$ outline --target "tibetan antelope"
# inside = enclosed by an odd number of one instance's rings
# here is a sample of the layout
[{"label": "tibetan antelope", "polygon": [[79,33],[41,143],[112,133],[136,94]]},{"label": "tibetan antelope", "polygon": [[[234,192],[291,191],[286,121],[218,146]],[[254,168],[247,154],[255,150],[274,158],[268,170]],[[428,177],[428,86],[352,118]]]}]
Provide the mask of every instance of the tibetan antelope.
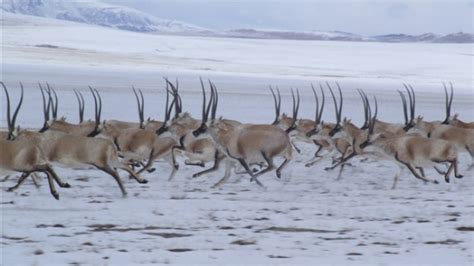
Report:
[{"label": "tibetan antelope", "polygon": [[[203,88],[203,119],[199,128],[193,131],[193,136],[210,135],[216,146],[221,152],[227,156],[226,167],[226,172],[224,176],[214,187],[222,185],[230,176],[230,169],[235,165],[232,162],[238,161],[244,168],[251,177],[251,181],[256,181],[260,186],[264,186],[258,181],[257,177],[276,168],[272,160],[276,157],[283,157],[284,161],[276,170],[277,177],[281,178],[281,171],[288,163],[292,157],[292,146],[287,133],[279,127],[271,125],[243,124],[236,125],[228,122],[222,119],[214,119],[208,120],[209,116],[209,110],[205,108],[206,104],[205,91]],[[249,168],[249,163],[260,163],[264,162],[269,166],[259,172],[255,173]],[[215,87],[211,85],[211,95],[212,109],[216,109],[218,104],[217,91]],[[212,97],[212,93],[217,96]]]},{"label": "tibetan antelope", "polygon": [[[57,120],[58,99],[54,89],[49,87],[45,89],[40,85],[40,89],[42,94],[43,102],[44,123],[42,127],[39,132],[44,132],[48,130],[53,130],[62,132],[78,136],[82,136],[93,137],[97,135],[101,132],[102,128],[101,120],[102,102],[101,97],[99,93],[96,89],[89,87],[90,91],[93,96],[95,105],[95,121],[84,121],[79,124],[74,124],[67,122],[63,119]],[[50,120],[49,111],[50,106],[52,113],[52,120]],[[47,94],[48,101],[46,101],[45,93]],[[82,110],[82,117],[83,115],[83,108]],[[54,98],[52,97],[54,94]],[[80,115],[81,118],[81,112]]]},{"label": "tibetan antelope", "polygon": [[0,139],[0,175],[7,175],[18,172],[22,173],[17,185],[8,189],[8,191],[13,191],[19,187],[26,179],[31,174],[39,172],[45,173],[47,175],[50,191],[54,198],[59,199],[59,195],[56,190],[53,180],[57,182],[62,187],[70,187],[69,185],[61,180],[55,172],[48,160],[36,142],[25,140],[17,140],[17,130],[15,127],[17,116],[23,101],[23,86],[20,82],[21,94],[19,102],[14,112],[13,116],[11,116],[10,105],[10,100],[8,91],[4,83],[0,82],[6,94],[7,106],[7,118],[8,132],[5,139]]},{"label": "tibetan antelope", "polygon": [[[173,138],[169,137],[161,137],[156,134],[154,130],[135,128],[129,128],[123,129],[117,128],[112,124],[105,123],[103,129],[104,135],[112,138],[120,154],[124,159],[126,161],[130,161],[134,163],[146,161],[141,169],[136,173],[139,174],[146,170],[149,171],[153,171],[151,168],[156,160],[163,158],[173,166],[171,158],[171,148],[177,144]],[[172,109],[175,103],[174,100],[169,105],[169,95],[167,92],[165,111],[165,123],[170,119]],[[170,178],[174,175],[176,171],[174,167],[173,167]]]},{"label": "tibetan antelope", "polygon": [[333,136],[342,129],[341,119],[343,102],[342,92],[338,83],[336,83],[339,94],[339,104],[337,101],[334,93],[330,85],[326,81],[326,84],[330,91],[334,103],[336,118],[336,123],[324,123],[321,119],[324,103],[324,91],[321,85],[320,86],[323,98],[321,109],[318,112],[318,106],[319,104],[318,97],[315,90],[313,90],[316,102],[316,122],[314,126],[310,131],[306,133],[307,137],[313,140],[318,147],[318,149],[314,155],[313,159],[306,163],[306,167],[311,166],[320,161],[324,156],[319,154],[324,150],[330,151],[328,154],[334,154],[338,152],[342,155],[346,154],[352,145],[343,138],[335,137]]},{"label": "tibetan antelope", "polygon": [[458,156],[457,147],[452,143],[448,141],[437,139],[432,139],[414,135],[408,135],[400,136],[389,132],[375,133],[374,129],[376,118],[376,113],[370,120],[367,139],[358,146],[365,151],[378,155],[382,158],[386,158],[396,163],[399,167],[399,171],[395,176],[392,188],[395,188],[402,170],[406,166],[415,177],[426,182],[439,183],[435,180],[425,178],[422,170],[419,174],[416,169],[422,169],[422,167],[429,165],[431,166],[440,163],[450,163],[449,167],[447,171],[444,175],[446,182],[449,182],[449,176],[453,169],[455,177],[460,178],[463,176],[458,173]]},{"label": "tibetan antelope", "polygon": [[[210,138],[197,138],[193,136],[192,131],[198,129],[202,121],[192,118],[189,113],[182,113],[182,102],[177,88],[167,80],[171,88],[171,94],[173,95],[175,103],[175,117],[162,125],[155,133],[162,136],[169,135],[179,144],[172,147],[171,153],[173,164],[176,170],[180,167],[179,166],[176,161],[176,152],[178,151],[187,158],[185,162],[186,165],[192,165],[204,167],[207,162],[213,161],[214,165],[210,168],[193,174],[193,177],[197,177],[204,174],[217,170],[221,161],[226,157],[217,150],[213,142]],[[215,108],[210,116],[215,117]],[[204,85],[201,78],[201,85],[204,89]]]}]

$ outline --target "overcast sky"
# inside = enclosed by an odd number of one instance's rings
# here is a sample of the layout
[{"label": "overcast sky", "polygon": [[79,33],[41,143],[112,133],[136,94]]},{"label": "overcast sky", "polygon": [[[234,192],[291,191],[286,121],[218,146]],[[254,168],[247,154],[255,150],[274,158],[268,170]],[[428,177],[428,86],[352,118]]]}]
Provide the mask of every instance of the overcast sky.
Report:
[{"label": "overcast sky", "polygon": [[394,33],[418,34],[428,32],[432,32],[444,34],[461,31],[473,33],[474,0],[371,0],[326,0],[322,1],[312,0],[181,0],[102,0],[105,2],[121,4],[129,6],[162,18],[179,20],[200,26],[218,30],[250,27],[268,29],[307,30],[338,30],[367,35]]}]

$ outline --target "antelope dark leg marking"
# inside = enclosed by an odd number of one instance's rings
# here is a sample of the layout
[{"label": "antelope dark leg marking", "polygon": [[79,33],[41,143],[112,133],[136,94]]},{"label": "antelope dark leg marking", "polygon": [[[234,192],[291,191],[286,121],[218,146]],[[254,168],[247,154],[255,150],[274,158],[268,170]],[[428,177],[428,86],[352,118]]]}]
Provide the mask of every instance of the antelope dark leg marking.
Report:
[{"label": "antelope dark leg marking", "polygon": [[50,166],[47,166],[46,170],[49,172],[58,185],[62,188],[68,188],[72,187],[66,182],[63,182],[55,172]]},{"label": "antelope dark leg marking", "polygon": [[452,163],[454,166],[454,174],[456,178],[461,178],[464,176],[461,174],[459,174],[458,169],[458,163],[457,159],[458,158],[454,159]]},{"label": "antelope dark leg marking", "polygon": [[[147,162],[146,165],[144,165],[142,169],[141,169],[135,174],[138,175],[144,171],[146,170],[153,165],[154,161],[154,150],[153,147],[151,151]],[[137,180],[138,182],[138,179]]]},{"label": "antelope dark leg marking", "polygon": [[47,170],[44,172],[47,174],[48,182],[50,190],[51,193],[56,200],[59,200],[59,196],[58,192],[57,192],[53,181],[52,174]]},{"label": "antelope dark leg marking", "polygon": [[275,168],[272,160],[262,151],[261,153],[264,159],[267,163],[268,167],[255,174],[253,178],[257,178],[256,177],[261,175],[274,169]]},{"label": "antelope dark leg marking", "polygon": [[289,160],[290,159],[285,159],[283,163],[277,168],[276,173],[277,177],[280,178],[281,178],[281,171],[283,168],[284,167],[288,164]]},{"label": "antelope dark leg marking", "polygon": [[219,167],[220,163],[224,157],[220,157],[219,155],[220,155],[218,151],[216,149],[214,159],[214,165],[210,168],[199,172],[194,174],[193,175],[192,177],[194,178],[210,172],[216,171]]},{"label": "antelope dark leg marking", "polygon": [[434,180],[430,180],[423,177],[418,174],[411,164],[408,163],[403,161],[398,158],[398,153],[395,154],[395,159],[399,162],[407,167],[415,177],[422,180],[426,182],[431,182],[437,184],[438,184],[438,181]]},{"label": "antelope dark leg marking", "polygon": [[425,173],[423,168],[421,167],[416,167],[416,170],[417,168],[420,172],[422,177],[425,177]]},{"label": "antelope dark leg marking", "polygon": [[301,153],[301,151],[296,145],[293,141],[290,141],[290,142],[293,147],[297,152],[297,153]]},{"label": "antelope dark leg marking", "polygon": [[352,158],[358,154],[354,151],[352,153],[345,158],[344,158],[341,160],[336,164],[330,167],[326,167],[325,170],[332,170],[340,165],[344,163]]},{"label": "antelope dark leg marking", "polygon": [[34,172],[31,176],[33,183],[37,189],[38,188],[40,187],[40,186],[37,180],[37,178],[39,178]]},{"label": "antelope dark leg marking", "polygon": [[16,185],[7,189],[8,192],[12,192],[19,188],[30,174],[30,172],[24,172],[20,177]]},{"label": "antelope dark leg marking", "polygon": [[185,165],[194,166],[205,167],[205,163],[201,161],[201,162],[194,163],[190,162],[185,162]]},{"label": "antelope dark leg marking", "polygon": [[180,146],[176,145],[174,146],[173,146],[171,150],[172,158],[172,162],[175,169],[178,170],[179,166],[176,162],[175,153],[175,149],[181,150],[185,150],[185,149],[181,144]]},{"label": "antelope dark leg marking", "polygon": [[110,175],[116,180],[117,184],[118,184],[123,196],[126,196],[127,194],[127,193],[120,178],[120,177],[117,172],[111,169],[108,166],[104,167],[100,167],[96,165],[94,165],[96,168]]},{"label": "antelope dark leg marking", "polygon": [[313,140],[313,142],[318,148],[314,155],[314,159],[315,158],[323,157],[320,155],[319,154],[322,149],[323,149],[323,145],[322,145],[318,143]]}]

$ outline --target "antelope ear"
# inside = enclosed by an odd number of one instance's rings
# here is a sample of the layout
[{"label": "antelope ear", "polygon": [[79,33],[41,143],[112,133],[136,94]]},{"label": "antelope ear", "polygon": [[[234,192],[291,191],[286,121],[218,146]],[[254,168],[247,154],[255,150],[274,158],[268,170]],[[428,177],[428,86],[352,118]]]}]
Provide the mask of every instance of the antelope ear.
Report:
[{"label": "antelope ear", "polygon": [[147,121],[150,122],[151,121],[151,117],[148,117]]},{"label": "antelope ear", "polygon": [[63,115],[60,119],[60,121],[66,121],[66,117],[64,116]]},{"label": "antelope ear", "polygon": [[459,114],[457,112],[453,117],[452,119],[454,120],[458,119]]}]

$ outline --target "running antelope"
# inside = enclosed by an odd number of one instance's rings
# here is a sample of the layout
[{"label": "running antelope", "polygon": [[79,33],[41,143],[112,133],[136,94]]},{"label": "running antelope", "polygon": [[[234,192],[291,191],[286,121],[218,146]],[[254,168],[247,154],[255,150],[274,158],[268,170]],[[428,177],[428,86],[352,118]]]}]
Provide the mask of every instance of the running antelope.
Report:
[{"label": "running antelope", "polygon": [[[177,144],[173,138],[169,137],[161,137],[156,134],[154,130],[143,129],[139,128],[132,128],[120,129],[111,124],[105,123],[103,131],[105,136],[112,138],[120,154],[124,159],[125,161],[134,163],[147,161],[137,173],[138,175],[144,171],[154,171],[151,168],[156,160],[163,158],[173,166],[171,155],[171,148]],[[165,111],[165,123],[170,119],[171,112],[175,103],[174,100],[169,105],[169,95],[167,92]],[[173,167],[170,177],[171,179],[177,170]]]},{"label": "running antelope", "polygon": [[[219,151],[227,156],[226,173],[222,179],[213,186],[217,187],[221,185],[230,177],[230,170],[234,165],[233,161],[238,161],[244,168],[251,177],[251,181],[256,181],[260,186],[264,186],[258,181],[257,177],[275,168],[273,161],[275,157],[283,157],[284,161],[276,170],[277,177],[281,178],[281,171],[288,163],[292,157],[292,146],[287,133],[279,127],[271,125],[243,124],[237,125],[229,123],[222,119],[215,119],[208,120],[209,116],[209,108],[206,112],[206,104],[205,91],[203,88],[203,119],[199,128],[193,131],[193,135],[197,137],[201,135],[210,135]],[[269,166],[259,172],[254,174],[249,167],[249,163],[260,163],[264,162]],[[216,95],[210,99],[213,109],[217,109],[218,100],[217,91],[213,85],[210,92]]]},{"label": "running antelope", "polygon": [[308,167],[313,165],[321,160],[324,156],[319,154],[324,150],[328,150],[328,154],[334,154],[338,152],[342,155],[348,152],[348,150],[352,145],[343,138],[335,137],[333,136],[342,129],[341,121],[343,100],[341,88],[338,83],[336,83],[339,94],[339,104],[337,101],[334,93],[330,85],[326,81],[326,84],[330,91],[334,103],[336,118],[336,123],[325,123],[321,120],[324,104],[324,91],[321,85],[320,86],[323,98],[321,109],[318,112],[319,101],[315,90],[313,90],[316,102],[316,122],[314,128],[307,132],[306,136],[314,141],[317,146],[319,146],[313,158],[304,166]]},{"label": "running antelope", "polygon": [[47,174],[50,191],[54,198],[59,199],[59,195],[56,190],[53,180],[57,182],[62,187],[69,187],[69,185],[61,180],[57,175],[46,157],[36,142],[25,140],[16,140],[17,132],[15,127],[17,116],[23,101],[23,86],[20,82],[21,94],[19,102],[12,116],[11,117],[10,104],[10,99],[8,91],[4,83],[0,82],[6,94],[7,106],[7,118],[8,132],[5,139],[0,139],[0,175],[7,175],[18,172],[22,174],[17,185],[8,189],[8,191],[13,191],[23,183],[29,175],[39,172]]},{"label": "running antelope", "polygon": [[[449,182],[449,176],[453,169],[456,178],[463,177],[458,172],[458,153],[456,145],[449,141],[438,139],[432,139],[414,135],[407,135],[401,136],[390,133],[374,133],[374,127],[376,115],[373,116],[370,121],[367,138],[359,147],[365,151],[377,154],[383,158],[389,159],[397,164],[400,170],[395,176],[392,188],[395,188],[402,170],[406,166],[415,177],[426,182],[439,183],[435,180],[432,180],[425,177],[423,171],[421,171],[422,167],[429,165],[431,166],[440,163],[450,163],[449,167],[444,176],[446,182]],[[421,173],[418,173],[416,169],[420,169]]]}]

